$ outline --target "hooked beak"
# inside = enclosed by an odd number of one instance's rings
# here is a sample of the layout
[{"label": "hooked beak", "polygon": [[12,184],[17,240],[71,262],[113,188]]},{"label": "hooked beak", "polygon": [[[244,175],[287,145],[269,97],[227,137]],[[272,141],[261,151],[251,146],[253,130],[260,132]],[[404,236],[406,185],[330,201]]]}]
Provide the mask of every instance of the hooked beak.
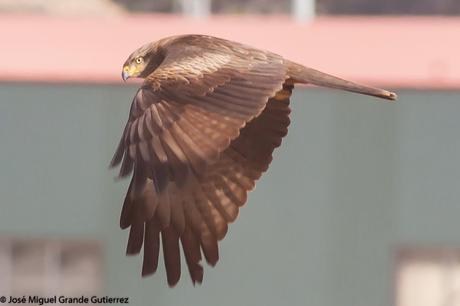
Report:
[{"label": "hooked beak", "polygon": [[123,67],[122,74],[121,74],[123,81],[125,81],[131,77],[136,74],[136,67],[132,65],[127,65]]},{"label": "hooked beak", "polygon": [[128,71],[123,70],[121,75],[124,82],[126,82],[126,81],[130,76],[128,72]]}]

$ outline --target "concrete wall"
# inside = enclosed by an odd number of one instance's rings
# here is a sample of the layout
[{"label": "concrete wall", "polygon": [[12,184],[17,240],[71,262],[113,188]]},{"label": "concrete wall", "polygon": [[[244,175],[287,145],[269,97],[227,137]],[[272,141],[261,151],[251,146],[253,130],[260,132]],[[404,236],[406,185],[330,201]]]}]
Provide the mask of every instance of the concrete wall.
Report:
[{"label": "concrete wall", "polygon": [[393,283],[394,252],[400,244],[460,246],[460,199],[460,119],[460,92],[432,92],[400,91],[400,102],[393,104],[353,94],[313,89],[296,91],[292,103],[293,114],[289,134],[276,154],[270,170],[258,184],[221,246],[221,260],[215,268],[206,268],[204,285],[193,288],[185,271],[179,285],[173,291],[167,287],[163,267],[153,278],[140,279],[141,257],[125,258],[124,251],[128,232],[118,229],[119,212],[128,181],[114,183],[115,172],[106,169],[125,123],[135,87],[66,85],[0,84],[0,232],[1,236],[83,238],[98,239],[104,247],[106,294],[130,297],[130,305],[283,305],[323,305],[384,306],[393,304]]}]

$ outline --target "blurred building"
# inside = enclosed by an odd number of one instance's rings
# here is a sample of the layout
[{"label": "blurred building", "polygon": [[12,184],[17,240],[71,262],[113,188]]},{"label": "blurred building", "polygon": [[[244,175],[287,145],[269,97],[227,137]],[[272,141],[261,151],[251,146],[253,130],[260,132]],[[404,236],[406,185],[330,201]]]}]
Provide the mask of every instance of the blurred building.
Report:
[{"label": "blurred building", "polygon": [[218,14],[290,14],[296,6],[296,2],[313,3],[319,15],[439,15],[458,15],[460,11],[460,2],[451,0],[441,0],[431,1],[409,0],[402,1],[394,0],[381,1],[369,0],[344,0],[340,1],[332,0],[229,0],[100,0],[68,0],[64,1],[56,0],[0,0],[0,12],[29,12],[51,14],[97,14],[101,15],[116,14],[123,12],[146,13],[178,13],[182,11],[184,6],[195,5],[203,6],[213,13]]},{"label": "blurred building", "polygon": [[[129,305],[281,305],[341,305],[460,306],[460,204],[460,141],[458,134],[460,127],[460,76],[459,43],[455,40],[460,24],[458,18],[418,17],[321,16],[322,12],[347,12],[342,3],[323,0],[316,3],[318,16],[312,23],[302,24],[290,17],[292,2],[248,1],[211,1],[211,12],[278,12],[274,15],[211,15],[205,19],[186,18],[176,14],[126,14],[135,10],[182,11],[180,1],[94,1],[99,5],[111,7],[111,11],[83,10],[73,16],[48,8],[37,14],[37,9],[52,2],[24,1],[22,7],[3,0],[0,7],[5,12],[0,19],[0,36],[3,42],[0,63],[0,195],[0,295],[27,294],[94,294],[129,297]],[[236,40],[276,52],[301,63],[352,80],[396,90],[401,98],[394,104],[358,95],[314,88],[298,88],[292,99],[292,121],[289,134],[277,151],[270,169],[260,181],[221,245],[221,260],[215,268],[206,267],[204,285],[193,288],[185,270],[177,289],[167,289],[162,261],[157,275],[146,279],[140,277],[141,257],[125,257],[124,252],[128,233],[119,229],[118,221],[127,181],[114,182],[115,173],[107,167],[120,136],[137,83],[123,84],[120,78],[121,66],[128,54],[143,43],[170,35],[184,33],[203,33]],[[392,13],[401,3],[382,10],[383,2],[349,1],[349,9],[361,7]],[[445,7],[455,7],[455,3],[445,1]]]}]

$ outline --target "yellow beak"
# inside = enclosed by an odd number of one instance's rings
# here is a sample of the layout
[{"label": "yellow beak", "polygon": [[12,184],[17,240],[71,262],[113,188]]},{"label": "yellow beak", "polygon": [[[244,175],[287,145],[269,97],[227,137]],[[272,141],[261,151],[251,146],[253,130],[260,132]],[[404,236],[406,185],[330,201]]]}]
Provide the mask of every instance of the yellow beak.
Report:
[{"label": "yellow beak", "polygon": [[123,81],[125,81],[129,78],[136,73],[136,67],[132,65],[128,66],[124,66],[122,72],[122,77]]}]

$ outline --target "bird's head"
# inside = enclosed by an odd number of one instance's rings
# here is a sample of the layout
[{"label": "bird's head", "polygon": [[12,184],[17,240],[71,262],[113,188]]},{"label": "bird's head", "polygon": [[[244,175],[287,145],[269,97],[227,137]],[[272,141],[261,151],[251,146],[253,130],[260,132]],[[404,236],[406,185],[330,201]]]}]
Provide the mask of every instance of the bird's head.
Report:
[{"label": "bird's head", "polygon": [[125,82],[128,78],[135,77],[140,77],[145,68],[145,60],[143,56],[136,56],[136,57],[128,59],[123,66],[122,74],[122,78]]},{"label": "bird's head", "polygon": [[154,44],[147,44],[138,49],[131,54],[125,62],[123,66],[122,73],[122,78],[125,82],[129,78],[144,78],[154,71],[162,60],[163,58],[162,54],[158,50]]}]

